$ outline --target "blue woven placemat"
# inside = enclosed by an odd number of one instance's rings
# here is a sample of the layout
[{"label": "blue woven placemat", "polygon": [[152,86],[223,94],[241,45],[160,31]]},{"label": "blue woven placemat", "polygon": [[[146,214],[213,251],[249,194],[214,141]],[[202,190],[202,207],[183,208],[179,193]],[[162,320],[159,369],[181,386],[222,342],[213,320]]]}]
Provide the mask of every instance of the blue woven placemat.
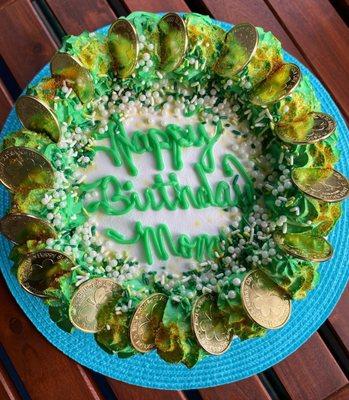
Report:
[{"label": "blue woven placemat", "polygon": [[[347,264],[349,257],[349,201],[343,204],[343,216],[329,238],[335,250],[334,256],[330,261],[321,264],[320,271],[321,277],[318,287],[310,293],[305,300],[293,303],[293,311],[289,323],[279,331],[269,331],[265,338],[253,339],[243,342],[234,342],[229,351],[219,357],[209,357],[190,370],[182,365],[171,365],[164,362],[153,352],[143,355],[138,355],[128,359],[119,359],[104,352],[97,346],[92,335],[76,332],[70,335],[62,331],[50,320],[46,307],[40,299],[30,295],[21,288],[16,279],[11,273],[11,263],[7,258],[12,245],[4,237],[0,237],[0,268],[13,295],[20,306],[39,331],[55,346],[64,353],[81,364],[100,373],[128,383],[152,388],[181,390],[216,386],[237,381],[262,371],[279,362],[300,347],[319,327],[327,318],[338,301],[349,278],[349,269]],[[309,76],[325,111],[335,117],[340,134],[339,145],[341,152],[341,157],[337,169],[349,177],[349,138],[346,125],[337,107],[326,90],[310,71],[289,54],[285,54],[285,59],[299,65],[304,75]],[[14,110],[12,109],[1,133],[0,138],[21,127]],[[8,210],[10,197],[7,191],[1,186],[0,191],[0,215],[4,215]],[[46,65],[31,82],[35,83],[49,75],[49,67]],[[217,21],[220,26],[227,30],[231,28],[230,24]],[[99,31],[106,33],[108,26]]]}]

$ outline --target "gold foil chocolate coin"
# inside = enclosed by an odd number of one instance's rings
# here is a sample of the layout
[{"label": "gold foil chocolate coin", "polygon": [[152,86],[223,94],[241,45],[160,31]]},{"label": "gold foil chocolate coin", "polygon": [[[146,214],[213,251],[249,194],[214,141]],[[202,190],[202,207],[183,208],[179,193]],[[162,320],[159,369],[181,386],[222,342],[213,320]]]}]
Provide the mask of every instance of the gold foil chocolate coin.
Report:
[{"label": "gold foil chocolate coin", "polygon": [[218,75],[226,77],[232,77],[238,73],[250,62],[256,51],[258,44],[258,33],[256,28],[252,24],[246,23],[242,23],[234,26],[227,34],[221,56],[215,66],[215,70]]},{"label": "gold foil chocolate coin", "polygon": [[59,123],[55,114],[48,105],[34,96],[25,95],[18,98],[15,105],[17,114],[23,126],[28,129],[35,132],[47,134],[53,141],[58,142],[60,138],[61,134]]},{"label": "gold foil chocolate coin", "polygon": [[111,26],[108,33],[109,49],[113,60],[115,73],[121,78],[125,78],[131,75],[136,67],[139,49],[137,32],[133,25],[125,18],[120,18]]},{"label": "gold foil chocolate coin", "polygon": [[317,262],[325,261],[331,258],[333,252],[332,247],[326,239],[322,237],[313,235],[307,232],[303,233],[288,233],[284,234],[277,232],[273,236],[275,242],[281,250],[296,258]]},{"label": "gold foil chocolate coin", "polygon": [[130,326],[130,336],[132,344],[135,349],[143,353],[151,350],[155,345],[155,341],[156,333],[162,319],[164,311],[168,298],[165,294],[155,293],[142,301],[139,305],[132,318]]},{"label": "gold foil chocolate coin", "polygon": [[168,13],[160,19],[158,24],[159,38],[159,48],[160,66],[163,71],[168,72],[172,71],[179,67],[187,50],[188,44],[188,37],[185,24],[182,18],[177,13]]},{"label": "gold foil chocolate coin", "polygon": [[29,240],[44,241],[50,238],[56,238],[56,233],[53,227],[46,221],[34,216],[22,213],[9,213],[3,217],[0,221],[0,232],[6,236],[10,240],[17,244],[25,244]]},{"label": "gold foil chocolate coin", "polygon": [[195,301],[192,312],[191,321],[193,330],[197,340],[203,349],[209,353],[216,355],[221,354],[228,349],[231,341],[231,335],[229,330],[227,317],[219,311],[215,298],[211,295],[202,295]]},{"label": "gold foil chocolate coin", "polygon": [[94,86],[92,77],[90,73],[86,68],[82,66],[80,62],[71,55],[67,53],[58,52],[54,56],[51,61],[50,66],[52,76],[60,76],[65,80],[71,83],[73,88],[77,95],[83,103],[90,101],[94,95]]},{"label": "gold foil chocolate coin", "polygon": [[13,191],[22,190],[27,190],[35,188],[48,188],[53,187],[54,179],[54,173],[51,164],[43,155],[36,151],[25,147],[8,147],[0,153],[0,181],[8,188]]},{"label": "gold foil chocolate coin", "polygon": [[349,180],[336,170],[329,168],[293,168],[291,176],[292,180],[297,187],[307,195],[319,200],[326,202],[337,202],[343,200],[349,196]]},{"label": "gold foil chocolate coin", "polygon": [[291,302],[287,295],[280,287],[267,277],[264,273],[259,270],[254,270],[245,276],[241,286],[241,296],[243,306],[250,319],[251,319],[261,326],[268,329],[278,329],[285,325],[290,316],[291,310]]},{"label": "gold foil chocolate coin", "polygon": [[286,63],[270,75],[262,82],[260,83],[252,93],[251,102],[260,106],[266,106],[274,103],[282,99],[291,94],[291,93],[299,84],[301,77],[301,71],[297,65],[290,63]]},{"label": "gold foil chocolate coin", "polygon": [[63,253],[50,249],[46,249],[37,252],[28,254],[19,264],[17,272],[17,277],[22,287],[30,293],[40,297],[47,297],[44,293],[46,289],[58,287],[58,279],[73,267],[73,262]]},{"label": "gold foil chocolate coin", "polygon": [[304,119],[285,124],[280,124],[276,125],[275,132],[279,138],[285,142],[298,145],[303,145],[315,143],[326,139],[335,132],[336,126],[336,122],[330,115],[320,112],[311,112]]},{"label": "gold foil chocolate coin", "polygon": [[114,280],[107,278],[94,278],[81,285],[72,297],[69,308],[69,318],[73,325],[84,332],[95,333],[104,328],[98,318],[99,313],[103,308],[107,304],[120,295],[120,287]]}]

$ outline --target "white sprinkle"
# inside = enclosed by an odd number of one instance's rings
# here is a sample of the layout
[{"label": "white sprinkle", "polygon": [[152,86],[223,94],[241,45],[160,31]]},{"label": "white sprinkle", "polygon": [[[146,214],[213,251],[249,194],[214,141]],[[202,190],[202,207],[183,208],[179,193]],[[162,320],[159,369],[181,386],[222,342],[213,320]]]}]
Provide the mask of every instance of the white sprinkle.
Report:
[{"label": "white sprinkle", "polygon": [[65,98],[68,98],[70,95],[72,91],[72,87],[71,89],[70,87],[66,93]]},{"label": "white sprinkle", "polygon": [[240,286],[241,284],[241,280],[238,278],[234,278],[232,282],[234,286]]}]

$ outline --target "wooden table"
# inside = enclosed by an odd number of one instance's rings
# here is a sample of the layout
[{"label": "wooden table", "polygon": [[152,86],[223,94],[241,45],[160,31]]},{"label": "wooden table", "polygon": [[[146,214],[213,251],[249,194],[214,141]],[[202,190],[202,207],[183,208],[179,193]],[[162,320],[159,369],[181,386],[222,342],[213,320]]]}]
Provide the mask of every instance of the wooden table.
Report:
[{"label": "wooden table", "polygon": [[[91,0],[0,0],[0,125],[4,121],[14,101],[29,81],[50,59],[59,46],[65,33],[78,34],[84,29],[92,30],[112,22],[115,18],[136,10],[157,11],[194,11],[210,15],[215,18],[235,23],[247,21],[273,31],[281,40],[285,49],[294,55],[311,69],[326,86],[347,119],[349,112],[349,88],[347,72],[349,68],[349,31],[345,23],[348,13],[348,0],[337,1],[321,0]],[[348,360],[349,344],[349,293],[348,289],[332,314],[316,334],[295,353],[269,370],[240,382],[211,389],[167,392],[136,387],[102,376],[84,368],[65,356],[50,344],[36,330],[20,309],[10,294],[2,279],[0,285],[0,399],[67,400],[113,399],[124,400],[199,400],[247,400],[288,399],[311,400],[335,399],[340,400],[349,399],[349,364]]]}]

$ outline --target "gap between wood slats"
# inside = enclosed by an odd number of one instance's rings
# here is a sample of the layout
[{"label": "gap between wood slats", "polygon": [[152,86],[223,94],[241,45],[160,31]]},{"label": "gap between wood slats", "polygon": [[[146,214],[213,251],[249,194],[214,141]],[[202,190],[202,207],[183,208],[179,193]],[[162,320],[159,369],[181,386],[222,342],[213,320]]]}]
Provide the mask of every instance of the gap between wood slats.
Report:
[{"label": "gap between wood slats", "polygon": [[186,0],[192,2],[193,11],[203,12],[207,10],[206,14],[208,14],[216,19],[232,23],[249,22],[257,26],[261,26],[266,30],[272,31],[281,42],[286,50],[297,57],[300,61],[304,62],[304,60],[296,47],[283,28],[263,0],[199,0],[195,2],[192,0]]},{"label": "gap between wood slats", "polygon": [[[0,345],[0,362],[1,378],[2,384],[6,391],[8,395],[9,399],[13,399],[30,400],[30,397],[24,385],[15,368],[1,343]],[[3,382],[4,379],[8,382]]]},{"label": "gap between wood slats", "polygon": [[[348,354],[342,344],[335,332],[332,328],[328,321],[327,321],[319,328],[318,332],[324,342],[331,352],[333,356],[344,373],[349,380],[349,361]],[[344,319],[344,314],[343,317]]]},{"label": "gap between wood slats", "polygon": [[347,355],[349,356],[349,319],[344,317],[348,314],[349,306],[349,285],[344,292],[336,307],[328,319],[328,324],[331,329],[340,342]]},{"label": "gap between wood slats", "polygon": [[123,2],[119,0],[107,0],[109,5],[117,16],[127,16],[129,11],[125,6]]},{"label": "gap between wood slats", "polygon": [[293,399],[311,400],[324,399],[347,384],[348,380],[318,333],[315,333],[308,341],[301,346],[298,350],[282,361],[274,366],[273,369],[291,397]]},{"label": "gap between wood slats", "polygon": [[1,37],[0,46],[0,52],[6,64],[11,71],[18,84],[24,88],[35,73],[39,71],[41,67],[47,63],[54,53],[57,47],[55,41],[51,36],[43,21],[40,18],[37,12],[29,0],[17,0],[0,9],[0,33]]},{"label": "gap between wood slats", "polygon": [[[16,99],[20,94],[22,90],[16,81],[13,75],[2,57],[0,55],[0,79],[2,83],[3,92],[5,97],[8,98]],[[0,121],[1,123],[1,118]]]},{"label": "gap between wood slats", "polygon": [[349,91],[347,69],[349,65],[348,47],[349,43],[349,31],[347,27],[336,11],[328,0],[298,0],[286,1],[282,4],[277,0],[264,0],[303,56],[314,71],[315,73],[335,99],[339,107],[347,119],[349,119],[349,112],[348,89]]},{"label": "gap between wood slats", "polygon": [[330,0],[330,1],[332,5],[336,10],[339,15],[348,26],[349,24],[349,0]]},{"label": "gap between wood slats", "polygon": [[347,385],[345,386],[328,397],[324,400],[348,400],[349,398],[349,385]]},{"label": "gap between wood slats", "polygon": [[200,394],[199,390],[186,390],[182,392],[184,393],[184,394],[187,399],[188,400],[203,400],[202,396]]},{"label": "gap between wood slats", "polygon": [[94,381],[99,388],[102,394],[106,400],[122,400],[117,398],[114,392],[108,382],[108,379],[111,379],[103,375],[96,372],[90,370],[91,375],[94,380]]},{"label": "gap between wood slats", "polygon": [[270,368],[258,374],[259,379],[273,400],[289,400],[290,397],[281,381],[276,374],[272,368]]},{"label": "gap between wood slats", "polygon": [[6,87],[3,81],[0,78],[0,129],[2,129],[3,123],[4,123],[13,104],[13,100]]},{"label": "gap between wood slats", "polygon": [[40,4],[42,4],[42,1],[38,0],[33,0],[35,1],[32,1],[33,8],[36,10],[37,14],[40,18],[40,19],[45,26],[50,35],[54,40],[58,47],[61,43],[61,33],[62,33],[53,21],[49,20],[50,18],[50,14],[44,12]]},{"label": "gap between wood slats", "polygon": [[66,32],[61,24],[55,16],[45,0],[35,0],[36,8],[40,10],[40,15],[43,16],[46,21],[47,21],[51,31],[53,32],[58,39],[59,44],[61,44],[62,40],[62,39],[66,34],[68,32]]},{"label": "gap between wood slats", "polygon": [[22,400],[21,397],[13,383],[9,377],[6,371],[1,363],[0,364],[0,396],[1,400]]}]

